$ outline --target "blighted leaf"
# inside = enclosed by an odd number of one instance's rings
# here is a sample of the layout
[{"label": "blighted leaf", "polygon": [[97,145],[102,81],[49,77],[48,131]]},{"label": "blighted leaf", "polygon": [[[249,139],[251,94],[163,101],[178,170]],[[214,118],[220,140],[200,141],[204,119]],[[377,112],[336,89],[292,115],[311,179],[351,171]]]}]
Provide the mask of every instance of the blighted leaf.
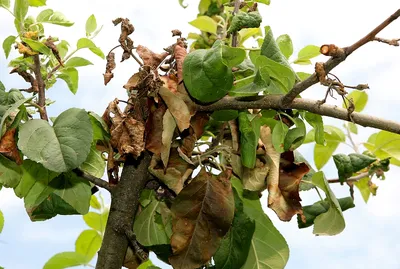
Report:
[{"label": "blighted leaf", "polygon": [[[9,117],[11,115],[14,113],[17,113],[19,108],[21,108],[24,103],[28,102],[33,99],[33,97],[29,98],[24,98],[20,99],[19,96],[13,96],[11,93],[14,91],[9,91],[11,92],[4,94],[6,95],[5,97],[7,101],[6,105],[7,105],[11,102],[12,105],[7,107],[2,116],[0,123],[0,136],[3,136],[5,129],[3,131],[3,126],[5,125],[6,121]],[[18,98],[13,98],[13,97],[17,97]],[[7,100],[7,99],[11,99],[12,100]],[[1,99],[0,102],[2,101]]]},{"label": "blighted leaf", "polygon": [[339,154],[333,155],[333,158],[338,171],[339,179],[342,184],[346,179],[350,177],[355,173],[368,166],[377,160],[375,159],[377,158],[372,158],[366,155],[362,154],[353,154],[355,153],[347,155],[343,154]]},{"label": "blighted leaf", "polygon": [[137,240],[141,245],[146,246],[169,244],[169,239],[166,233],[165,228],[161,220],[161,216],[159,212],[161,202],[153,198],[149,204],[136,216],[133,228],[137,236]]},{"label": "blighted leaf", "polygon": [[289,248],[284,238],[275,227],[263,210],[258,195],[255,193],[251,193],[249,197],[244,197],[243,191],[244,191],[239,179],[235,178],[231,178],[232,185],[237,191],[240,198],[243,202],[244,213],[250,218],[254,220],[256,224],[249,252],[245,264],[240,268],[256,268],[261,269],[284,268],[289,258]]},{"label": "blighted leaf", "polygon": [[299,51],[297,59],[293,62],[296,64],[306,65],[311,63],[310,59],[320,55],[320,47],[313,45],[308,45]]},{"label": "blighted leaf", "polygon": [[160,154],[162,149],[163,118],[167,108],[163,102],[157,105],[153,101],[149,106],[149,110],[150,114],[146,122],[146,137],[145,135],[146,141],[146,149],[156,154]]},{"label": "blighted leaf", "polygon": [[80,253],[76,252],[62,252],[57,254],[56,254],[47,261],[43,268],[44,269],[62,269],[71,267],[76,266],[83,265],[87,263],[86,256]]},{"label": "blighted leaf", "polygon": [[1,154],[0,155],[0,184],[4,185],[6,187],[11,188],[15,188],[19,183],[22,176],[22,170],[20,166],[19,166],[14,162],[5,157]]},{"label": "blighted leaf", "polygon": [[12,44],[15,42],[16,38],[16,37],[11,35],[9,36],[5,39],[4,40],[2,45],[5,55],[6,59],[7,59],[11,50]]},{"label": "blighted leaf", "polygon": [[176,123],[178,127],[181,132],[186,129],[190,126],[190,119],[191,117],[189,109],[185,102],[177,95],[172,92],[168,89],[164,87],[160,87],[159,92],[159,94],[163,99],[167,106],[170,113],[174,116]]},{"label": "blighted leaf", "polygon": [[89,263],[93,258],[96,254],[100,248],[102,241],[102,239],[100,235],[97,231],[91,229],[89,230],[85,230],[81,232],[77,239],[75,243],[75,249],[76,253],[82,254],[85,257],[86,263]]},{"label": "blighted leaf", "polygon": [[[357,112],[361,112],[365,107],[367,103],[368,99],[368,95],[365,91],[353,90],[351,93],[346,96],[348,99],[352,99],[355,109],[354,111]],[[344,102],[342,105],[343,108],[347,109],[349,106],[348,101],[346,101],[346,105]]]},{"label": "blighted leaf", "polygon": [[191,25],[197,28],[202,31],[207,32],[214,34],[218,33],[217,32],[217,26],[218,26],[217,22],[210,17],[208,16],[198,16],[196,19],[188,23]]},{"label": "blighted leaf", "polygon": [[167,109],[163,117],[163,122],[162,129],[163,127],[162,134],[162,142],[161,155],[161,159],[164,165],[164,167],[167,167],[169,158],[171,145],[176,126],[176,124],[174,118],[168,109]]},{"label": "blighted leaf", "polygon": [[0,140],[0,153],[17,163],[18,165],[22,163],[22,160],[19,152],[17,148],[17,144],[15,139],[16,129],[17,128],[12,128],[7,130]]},{"label": "blighted leaf", "polygon": [[155,71],[160,64],[168,55],[167,51],[160,54],[155,53],[146,47],[142,46],[143,45],[138,45],[136,49],[136,51],[141,59],[143,60],[144,65],[146,65],[151,66]]},{"label": "blighted leaf", "polygon": [[323,173],[324,172],[319,171],[313,175],[312,182],[313,184],[325,192],[326,196],[330,206],[328,210],[324,213],[317,216],[314,221],[314,228],[313,233],[317,235],[335,235],[340,233],[344,230],[345,226],[345,222],[341,208],[339,203],[331,189]]},{"label": "blighted leaf", "polygon": [[[196,50],[188,54],[185,58],[183,66],[183,74],[184,82],[191,96],[202,102],[212,102],[220,99],[227,94],[227,93],[231,88],[233,84],[233,75],[230,67],[227,66],[222,55],[222,50],[223,46],[219,41],[212,48],[207,50],[203,49]],[[220,80],[222,76],[224,79]]]},{"label": "blighted leaf", "polygon": [[283,55],[288,59],[292,55],[293,51],[293,46],[292,41],[289,35],[285,34],[280,36],[276,39],[276,42]]},{"label": "blighted leaf", "polygon": [[239,197],[236,190],[234,191],[235,203],[235,212],[232,227],[222,241],[220,246],[214,256],[215,266],[216,269],[224,269],[241,268],[245,262],[247,258],[249,251],[254,231],[255,231],[255,221],[249,218],[243,210],[243,203]]},{"label": "blighted leaf", "polygon": [[47,121],[37,119],[31,120],[25,123],[20,127],[18,147],[29,159],[40,163],[50,170],[57,172],[64,172],[76,168],[84,162],[90,151],[91,142],[93,136],[93,132],[89,117],[83,109],[72,108],[65,111],[59,115],[51,127]]},{"label": "blighted leaf", "polygon": [[153,155],[149,168],[149,172],[160,180],[166,185],[173,191],[177,194],[179,194],[183,187],[185,182],[189,177],[194,170],[194,166],[190,164],[180,157],[177,149],[173,148],[171,151],[167,167],[164,167],[161,160],[157,155]]},{"label": "blighted leaf", "polygon": [[245,167],[242,168],[241,178],[243,183],[243,187],[247,190],[252,191],[261,191],[265,189],[266,183],[266,179],[270,169],[265,158],[261,157],[256,159],[256,163],[254,168],[252,169]]},{"label": "blighted leaf", "polygon": [[258,11],[254,11],[248,13],[244,12],[240,12],[233,17],[231,24],[227,32],[230,33],[236,32],[244,28],[259,28],[262,21],[262,18]]},{"label": "blighted leaf", "polygon": [[[327,212],[330,207],[330,203],[325,199],[324,201],[319,201],[313,204],[314,205],[305,206],[303,207],[303,211],[306,222],[303,222],[302,218],[299,215],[297,219],[299,229],[308,227],[314,224],[314,221],[316,217],[322,214]],[[350,197],[344,197],[346,198],[342,198],[338,199],[339,204],[342,211],[342,212],[348,209],[355,207],[354,200]]]},{"label": "blighted leaf", "polygon": [[168,259],[174,268],[180,269],[197,268],[210,260],[216,251],[223,237],[228,231],[231,225],[234,215],[234,198],[229,180],[230,176],[230,172],[222,172],[218,177],[208,173],[203,168],[199,173],[179,194],[173,202],[171,209],[175,216],[173,223],[173,234],[171,238],[171,244],[173,251],[173,255]]}]

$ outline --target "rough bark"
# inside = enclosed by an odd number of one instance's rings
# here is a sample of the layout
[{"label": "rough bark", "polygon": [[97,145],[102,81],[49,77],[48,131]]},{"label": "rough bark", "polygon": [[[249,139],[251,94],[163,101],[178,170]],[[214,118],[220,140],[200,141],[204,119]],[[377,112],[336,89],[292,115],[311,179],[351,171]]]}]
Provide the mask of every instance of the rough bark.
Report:
[{"label": "rough bark", "polygon": [[149,178],[148,168],[151,158],[150,153],[144,152],[138,160],[129,159],[125,162],[120,181],[116,187],[111,191],[111,204],[110,211],[104,236],[101,249],[100,249],[96,266],[96,269],[120,269],[123,264],[128,245],[128,240],[125,231],[132,230],[135,215],[139,202],[140,192],[144,187]]}]

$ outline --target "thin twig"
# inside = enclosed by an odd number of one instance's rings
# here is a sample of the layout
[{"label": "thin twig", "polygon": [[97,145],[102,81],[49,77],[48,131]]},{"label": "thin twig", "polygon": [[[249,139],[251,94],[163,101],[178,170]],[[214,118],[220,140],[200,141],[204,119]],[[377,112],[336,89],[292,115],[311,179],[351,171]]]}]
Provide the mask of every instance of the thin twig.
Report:
[{"label": "thin twig", "polygon": [[81,177],[96,185],[109,191],[110,192],[112,192],[112,186],[110,186],[108,182],[102,179],[95,177],[84,171],[78,168],[77,168],[73,170],[74,173],[80,177]]},{"label": "thin twig", "polygon": [[[238,41],[238,34],[236,30],[234,33],[233,31],[232,38],[232,47],[237,47]],[[242,0],[235,0],[234,9],[232,15],[235,16],[238,12],[240,7],[241,1]]]},{"label": "thin twig", "polygon": [[354,141],[352,136],[350,132],[349,125],[347,124],[346,126],[347,136],[349,139],[353,149],[358,155],[359,153],[359,151],[358,147]]},{"label": "thin twig", "polygon": [[[357,182],[362,179],[369,176],[369,173],[367,172],[363,172],[365,173],[362,173],[358,175],[351,177],[345,180],[345,182],[349,183],[350,182]],[[338,179],[331,179],[326,181],[328,181],[328,183],[340,183],[342,182]]]},{"label": "thin twig", "polygon": [[387,39],[376,37],[375,36],[374,41],[382,42],[380,43],[385,43],[389,45],[395,46],[399,46],[400,45],[399,43],[400,39]]},{"label": "thin twig", "polygon": [[42,109],[39,109],[40,117],[42,119],[48,121],[48,117],[45,104],[45,99],[46,101],[45,94],[45,86],[41,73],[41,65],[39,55],[34,55],[34,68],[35,78],[38,84],[38,103],[37,103],[40,107]]},{"label": "thin twig", "polygon": [[[332,57],[324,63],[324,68],[326,73],[328,73],[334,68],[342,62],[346,60],[347,56],[348,56],[356,50],[367,43],[374,40],[377,34],[381,31],[400,16],[400,9],[393,14],[373,30],[368,34],[352,45],[348,47],[344,48],[344,53],[339,57]],[[282,105],[287,105],[291,103],[298,95],[319,81],[316,73],[315,73],[305,80],[294,85],[294,86],[285,96],[282,100]]]},{"label": "thin twig", "polygon": [[227,96],[212,104],[208,105],[197,105],[197,111],[211,111],[229,109],[239,110],[248,109],[295,109],[307,111],[317,114],[347,121],[353,120],[353,123],[366,127],[371,127],[395,133],[400,134],[400,123],[384,119],[355,112],[352,113],[352,119],[349,118],[349,114],[347,110],[333,105],[325,104],[318,106],[317,101],[303,98],[297,98],[289,105],[282,105],[281,99],[285,97],[282,95],[268,95],[257,100],[251,101],[243,100],[239,100],[234,97]]}]

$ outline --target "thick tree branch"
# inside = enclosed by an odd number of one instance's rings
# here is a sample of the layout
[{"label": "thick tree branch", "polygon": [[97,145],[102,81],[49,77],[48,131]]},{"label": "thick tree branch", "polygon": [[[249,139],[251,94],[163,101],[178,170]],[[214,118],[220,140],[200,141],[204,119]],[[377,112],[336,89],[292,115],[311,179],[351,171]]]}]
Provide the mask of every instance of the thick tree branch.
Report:
[{"label": "thick tree branch", "polygon": [[[248,109],[295,109],[308,111],[317,114],[347,121],[352,121],[347,110],[329,104],[318,105],[317,101],[303,98],[297,98],[289,105],[283,105],[281,101],[284,96],[282,95],[268,95],[258,100],[252,101],[239,100],[233,97],[225,97],[215,103],[208,105],[197,105],[197,111],[210,111],[229,109],[239,110]],[[371,127],[395,133],[400,134],[400,124],[396,122],[354,112],[352,115],[353,122],[365,127]]]},{"label": "thick tree branch", "polygon": [[[342,62],[346,60],[347,56],[348,56],[356,50],[367,43],[375,40],[376,35],[386,27],[400,16],[400,9],[393,14],[373,30],[365,36],[352,45],[344,48],[344,53],[332,57],[326,62],[324,64],[325,73],[327,74],[334,68]],[[288,105],[302,92],[319,81],[316,72],[307,79],[303,81],[296,84],[285,96],[281,101],[283,105]]]},{"label": "thick tree branch", "polygon": [[45,94],[45,86],[41,73],[41,65],[39,55],[34,55],[34,70],[35,76],[38,86],[38,104],[40,107],[39,111],[41,120],[42,119],[48,121],[48,117],[45,104],[45,99],[46,101]]},{"label": "thick tree branch", "polygon": [[108,182],[104,180],[93,176],[86,172],[82,170],[77,168],[72,171],[79,176],[91,182],[97,186],[105,189],[111,192],[113,188],[110,186]]},{"label": "thick tree branch", "polygon": [[144,152],[138,160],[129,157],[125,162],[120,181],[111,194],[111,207],[101,248],[99,252],[98,259],[96,266],[97,269],[120,269],[123,264],[128,245],[128,237],[125,235],[127,230],[132,229],[135,215],[139,202],[140,192],[145,186],[149,178],[148,168],[150,164],[151,157],[148,152]]}]

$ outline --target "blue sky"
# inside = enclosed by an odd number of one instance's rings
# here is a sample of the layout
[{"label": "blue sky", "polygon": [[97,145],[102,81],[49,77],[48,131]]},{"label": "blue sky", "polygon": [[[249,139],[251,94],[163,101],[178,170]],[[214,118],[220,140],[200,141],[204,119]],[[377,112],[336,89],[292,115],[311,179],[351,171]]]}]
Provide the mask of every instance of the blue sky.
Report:
[{"label": "blue sky", "polygon": [[[399,169],[393,167],[384,182],[379,182],[378,196],[371,198],[366,206],[356,189],[355,208],[345,212],[346,228],[344,232],[334,237],[314,237],[311,229],[298,230],[295,220],[288,223],[279,222],[273,212],[265,207],[266,212],[287,240],[292,253],[286,268],[328,268],[372,268],[393,269],[400,268],[400,259],[396,258],[400,250],[398,224],[400,220],[400,210],[398,206],[397,192],[400,188]],[[309,0],[300,1],[272,0],[271,6],[261,9],[265,25],[271,25],[275,36],[288,33],[294,42],[295,53],[308,44],[320,45],[334,43],[340,46],[350,45],[368,32],[399,8],[398,1],[342,0],[335,1]],[[49,8],[63,12],[69,19],[76,22],[72,28],[47,27],[47,33],[74,42],[85,35],[84,26],[88,16],[95,14],[99,25],[104,25],[103,30],[95,41],[105,53],[117,43],[118,29],[112,25],[111,20],[117,17],[129,17],[136,29],[133,37],[136,45],[142,44],[158,52],[174,41],[169,30],[178,28],[185,34],[196,30],[186,23],[195,18],[198,1],[188,0],[189,8],[185,10],[179,7],[178,0],[163,1],[159,0],[135,1],[98,1],[78,0],[63,1],[47,0]],[[0,192],[0,207],[5,217],[5,226],[0,238],[0,265],[8,269],[40,269],[52,255],[62,251],[72,251],[77,237],[86,226],[81,216],[60,216],[45,222],[31,223],[25,212],[22,201],[15,197],[12,190],[4,189]],[[376,43],[371,43],[357,51],[332,72],[346,84],[368,83],[371,88],[368,92],[370,100],[364,112],[376,116],[400,121],[400,87],[397,80],[400,70],[400,48]],[[101,114],[111,99],[125,97],[125,91],[122,87],[138,66],[131,60],[117,66],[114,79],[106,88],[103,84],[104,61],[87,51],[83,51],[78,55],[90,59],[95,65],[80,69],[80,81],[78,93],[72,96],[64,82],[57,82],[56,86],[48,92],[48,97],[58,101],[47,110],[53,117],[69,107],[81,107]],[[2,51],[0,57],[0,79],[7,88],[22,88],[27,86],[17,75],[8,75],[7,62]],[[7,12],[0,9],[0,41],[14,33],[12,20]],[[399,38],[400,21],[396,21],[379,36],[388,38]],[[324,94],[324,87],[314,86],[302,96],[321,100]],[[360,127],[360,135],[355,139],[362,143],[376,130]],[[318,199],[313,192],[300,193],[305,205],[310,204]],[[331,161],[323,170],[328,178],[338,177]],[[338,197],[348,196],[347,187],[332,186]],[[300,150],[307,157],[312,160],[312,146],[306,145]],[[312,72],[312,66],[296,67],[297,70]],[[341,126],[339,121],[326,119],[326,123]],[[341,146],[339,152],[351,152],[347,146]],[[340,101],[330,99],[330,103],[340,105]],[[325,61],[322,55],[318,60]]]}]

